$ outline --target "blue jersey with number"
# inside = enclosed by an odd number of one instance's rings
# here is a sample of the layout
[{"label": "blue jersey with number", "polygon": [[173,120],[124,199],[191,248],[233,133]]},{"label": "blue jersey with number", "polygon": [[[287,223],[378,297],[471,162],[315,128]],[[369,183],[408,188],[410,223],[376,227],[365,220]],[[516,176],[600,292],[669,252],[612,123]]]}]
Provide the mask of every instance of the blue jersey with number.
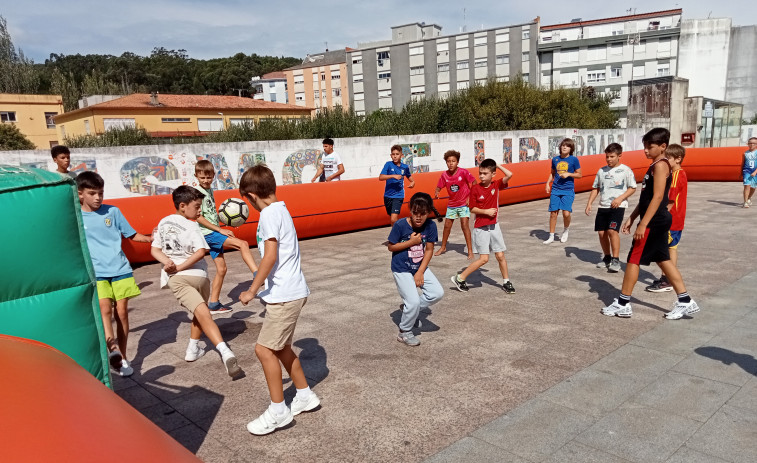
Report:
[{"label": "blue jersey with number", "polygon": [[745,157],[743,169],[743,175],[749,175],[757,169],[757,149],[752,151],[746,151],[744,157]]}]

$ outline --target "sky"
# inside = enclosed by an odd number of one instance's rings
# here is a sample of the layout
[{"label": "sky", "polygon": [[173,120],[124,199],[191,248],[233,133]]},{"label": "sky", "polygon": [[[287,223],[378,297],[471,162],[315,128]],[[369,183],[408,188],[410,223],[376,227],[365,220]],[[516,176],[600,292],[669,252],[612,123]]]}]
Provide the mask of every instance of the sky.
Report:
[{"label": "sky", "polygon": [[714,2],[710,0],[620,2],[612,0],[567,1],[563,0],[542,0],[538,2],[489,0],[472,1],[464,0],[407,1],[403,0],[354,1],[256,0],[132,0],[125,2],[82,0],[63,1],[57,0],[1,0],[0,15],[6,19],[14,44],[37,63],[42,62],[52,54],[103,54],[120,55],[126,51],[148,56],[153,48],[185,49],[190,57],[201,59],[228,57],[240,52],[248,54],[303,57],[307,54],[347,47],[356,47],[358,43],[391,39],[391,26],[417,22],[435,23],[442,26],[442,35],[457,34],[465,25],[467,32],[528,22],[540,15],[542,25],[568,22],[574,18],[595,19],[679,8],[683,8],[684,19],[731,17],[734,25],[750,25],[757,22],[753,14],[756,10],[753,1],[741,0]]}]

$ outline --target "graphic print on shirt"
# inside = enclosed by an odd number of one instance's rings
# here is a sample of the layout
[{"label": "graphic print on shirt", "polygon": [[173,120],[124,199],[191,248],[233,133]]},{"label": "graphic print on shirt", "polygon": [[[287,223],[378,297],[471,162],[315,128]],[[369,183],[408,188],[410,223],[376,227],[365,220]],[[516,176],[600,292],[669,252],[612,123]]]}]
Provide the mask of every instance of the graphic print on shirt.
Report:
[{"label": "graphic print on shirt", "polygon": [[562,173],[568,172],[569,166],[568,162],[564,161],[559,161],[556,165],[555,169],[558,175]]},{"label": "graphic print on shirt", "polygon": [[459,185],[455,184],[454,184],[450,186],[450,191],[454,193],[455,192],[459,191]]},{"label": "graphic print on shirt", "polygon": [[109,217],[105,217],[104,222],[106,226],[106,227],[110,227],[112,224],[112,222],[110,218]]},{"label": "graphic print on shirt", "polygon": [[408,256],[410,260],[414,263],[420,263],[423,259],[425,247],[425,243],[422,242],[421,244],[414,245],[408,248]]},{"label": "graphic print on shirt", "polygon": [[164,253],[169,257],[179,257],[185,254],[192,254],[192,246],[186,246],[186,250],[182,252],[182,247],[179,239],[180,233],[186,229],[170,222],[166,222],[163,227],[159,230],[161,241],[164,246]]}]

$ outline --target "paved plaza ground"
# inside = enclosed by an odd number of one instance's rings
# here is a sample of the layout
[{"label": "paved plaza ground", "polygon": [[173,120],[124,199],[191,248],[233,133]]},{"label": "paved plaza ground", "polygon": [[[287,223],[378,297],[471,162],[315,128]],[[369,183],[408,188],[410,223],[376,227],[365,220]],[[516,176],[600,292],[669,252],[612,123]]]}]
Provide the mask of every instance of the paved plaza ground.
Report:
[{"label": "paved plaza ground", "polygon": [[[660,271],[654,266],[643,269],[632,302],[635,313],[631,319],[605,317],[598,312],[616,296],[623,276],[594,268],[601,256],[592,218],[583,213],[588,194],[578,194],[569,242],[546,245],[547,200],[500,207],[500,221],[508,247],[507,258],[516,294],[504,294],[495,261],[469,278],[470,293],[457,292],[448,278],[467,266],[461,230],[456,222],[448,252],[432,259],[430,267],[445,287],[445,298],[421,316],[420,347],[410,348],[396,341],[400,300],[389,268],[390,254],[384,245],[390,227],[300,241],[303,269],[312,293],[300,317],[294,342],[310,384],[322,400],[322,409],[299,415],[290,427],[262,437],[250,435],[244,427],[270,404],[262,371],[252,350],[263,319],[263,307],[257,300],[246,307],[235,301],[232,313],[215,318],[247,375],[235,381],[229,379],[215,350],[193,363],[183,361],[190,321],[169,290],[159,290],[159,266],[153,263],[134,270],[143,293],[130,304],[131,330],[128,355],[136,371],[131,378],[113,377],[116,393],[206,462],[323,461],[370,461],[643,462],[752,462],[757,454],[757,262],[753,253],[757,209],[740,209],[741,186],[736,183],[691,183],[679,264],[688,289],[703,310],[692,318],[668,322],[662,316],[676,301],[673,293],[652,294],[642,290]],[[250,276],[238,253],[230,253],[222,302],[234,301],[249,286]],[[629,250],[630,236],[622,237],[621,261]],[[286,377],[286,400],[290,402],[295,389]]]}]

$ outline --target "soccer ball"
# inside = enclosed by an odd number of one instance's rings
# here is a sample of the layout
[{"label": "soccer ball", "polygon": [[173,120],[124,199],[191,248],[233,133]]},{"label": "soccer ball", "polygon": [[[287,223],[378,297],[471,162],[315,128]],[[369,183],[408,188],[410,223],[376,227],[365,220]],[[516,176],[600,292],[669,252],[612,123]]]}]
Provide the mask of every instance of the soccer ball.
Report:
[{"label": "soccer ball", "polygon": [[242,199],[234,198],[230,198],[224,201],[223,201],[218,210],[218,214],[220,222],[227,226],[238,227],[244,224],[249,215],[249,209],[246,203]]}]

